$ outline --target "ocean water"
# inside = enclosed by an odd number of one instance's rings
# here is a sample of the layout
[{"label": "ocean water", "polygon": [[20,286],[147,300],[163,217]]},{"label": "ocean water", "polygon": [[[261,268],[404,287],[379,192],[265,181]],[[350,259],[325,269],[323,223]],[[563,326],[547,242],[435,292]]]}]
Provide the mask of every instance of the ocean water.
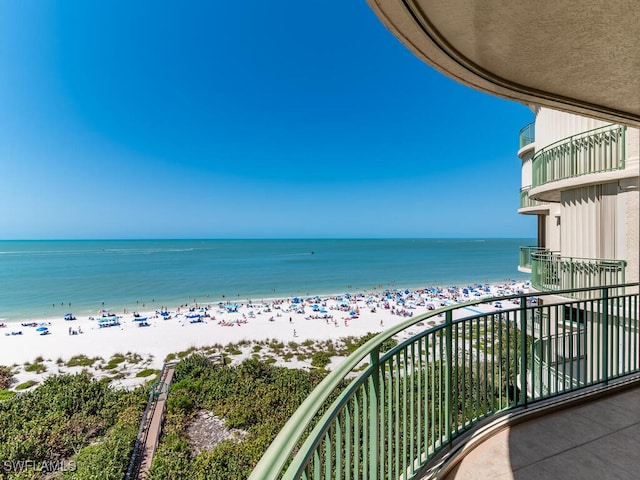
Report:
[{"label": "ocean water", "polygon": [[69,311],[77,315],[91,315],[103,308],[115,311],[158,308],[163,305],[173,307],[184,304],[215,302],[222,300],[242,301],[278,297],[287,297],[402,288],[419,288],[437,285],[463,285],[471,283],[503,282],[510,279],[527,280],[528,275],[517,272],[520,246],[535,244],[535,239],[377,239],[263,240],[162,240],[82,241],[0,241],[0,319],[7,321],[35,318],[61,317]]}]

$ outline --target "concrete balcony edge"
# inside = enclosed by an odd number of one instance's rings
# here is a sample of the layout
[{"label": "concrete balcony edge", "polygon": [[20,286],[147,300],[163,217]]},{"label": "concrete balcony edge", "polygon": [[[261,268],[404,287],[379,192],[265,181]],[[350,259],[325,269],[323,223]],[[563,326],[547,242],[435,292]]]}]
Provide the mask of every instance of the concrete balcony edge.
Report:
[{"label": "concrete balcony edge", "polygon": [[517,155],[520,159],[522,159],[524,155],[530,152],[531,151],[535,150],[535,141],[524,146],[518,150]]},{"label": "concrete balcony edge", "polygon": [[548,203],[547,204],[535,206],[526,207],[522,207],[518,209],[517,213],[520,214],[527,215],[544,214],[548,214],[552,205]]},{"label": "concrete balcony edge", "polygon": [[574,407],[610,395],[640,386],[640,372],[611,381],[607,384],[600,384],[538,402],[532,405],[511,410],[490,417],[454,440],[449,450],[444,450],[425,466],[421,473],[415,477],[422,480],[433,480],[444,479],[470,452],[495,435],[518,424],[564,409]]},{"label": "concrete balcony edge", "polygon": [[638,169],[626,168],[622,170],[619,170],[582,175],[554,181],[549,182],[545,184],[531,188],[529,192],[529,197],[534,200],[546,202],[559,202],[562,191],[588,186],[615,182],[624,179],[638,177]]}]

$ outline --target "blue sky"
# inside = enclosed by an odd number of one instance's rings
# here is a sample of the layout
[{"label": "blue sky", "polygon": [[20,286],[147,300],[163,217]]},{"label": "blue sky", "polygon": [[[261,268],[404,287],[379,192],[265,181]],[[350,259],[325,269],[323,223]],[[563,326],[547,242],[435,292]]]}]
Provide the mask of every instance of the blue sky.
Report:
[{"label": "blue sky", "polygon": [[516,156],[519,129],[534,119],[528,107],[469,89],[451,81],[413,56],[381,23],[363,0],[292,2],[147,2],[66,0],[43,2],[0,2],[0,239],[112,238],[479,237],[535,237],[535,218],[517,214],[521,164]]}]

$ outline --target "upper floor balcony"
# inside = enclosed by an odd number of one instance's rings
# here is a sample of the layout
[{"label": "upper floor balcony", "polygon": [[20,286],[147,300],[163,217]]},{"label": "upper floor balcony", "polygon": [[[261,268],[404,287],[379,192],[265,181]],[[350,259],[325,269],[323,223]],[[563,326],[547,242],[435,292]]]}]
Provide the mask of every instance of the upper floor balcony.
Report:
[{"label": "upper floor balcony", "polygon": [[519,271],[526,273],[531,273],[532,265],[532,253],[547,250],[543,247],[533,246],[524,246],[520,248],[520,258],[518,268]]},{"label": "upper floor balcony", "polygon": [[529,150],[526,147],[534,148],[535,136],[535,122],[531,122],[522,128],[519,133],[519,157],[525,150]]},{"label": "upper floor balcony", "polygon": [[[480,439],[489,437],[488,430],[493,424],[502,429],[519,417],[542,408],[552,408],[566,397],[584,398],[592,389],[637,376],[640,371],[640,355],[638,283],[547,293],[523,294],[451,305],[405,321],[371,339],[330,372],[293,415],[256,466],[249,480],[391,479],[414,480],[446,474],[454,461]],[[579,312],[580,335],[566,334],[566,312]],[[547,446],[566,452],[566,445],[547,439]],[[574,371],[572,360],[579,355],[582,367]],[[572,296],[586,296],[589,300],[571,300]],[[399,343],[388,348],[391,338]]]},{"label": "upper floor balcony", "polygon": [[535,122],[531,122],[525,126],[521,129],[519,134],[520,144],[520,148],[521,148],[534,142],[535,140]]},{"label": "upper floor balcony", "polygon": [[518,212],[524,214],[537,214],[547,212],[549,209],[549,202],[536,200],[530,197],[529,193],[532,187],[530,185],[521,188],[520,193],[520,204]]},{"label": "upper floor balcony", "polygon": [[[608,178],[607,173],[625,170],[625,137],[626,127],[621,125],[609,125],[563,139],[540,150],[535,154],[532,160],[532,196],[538,199],[554,201],[559,201],[557,192],[559,188],[575,187],[584,184],[603,182]],[[592,176],[598,174],[602,177],[586,178],[587,175]]]},{"label": "upper floor balcony", "polygon": [[[569,290],[592,287],[599,287],[624,283],[626,262],[622,260],[568,257],[559,254],[545,249],[530,250],[531,285],[538,290],[546,292]],[[576,295],[584,295],[589,292],[578,291]]]}]

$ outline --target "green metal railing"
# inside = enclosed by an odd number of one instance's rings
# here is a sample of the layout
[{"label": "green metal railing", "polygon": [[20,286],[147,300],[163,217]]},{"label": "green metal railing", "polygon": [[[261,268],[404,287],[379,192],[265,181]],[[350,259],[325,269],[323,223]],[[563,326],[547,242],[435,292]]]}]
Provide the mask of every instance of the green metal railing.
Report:
[{"label": "green metal railing", "polygon": [[626,127],[621,125],[608,125],[561,140],[542,149],[536,153],[532,160],[532,188],[551,182],[587,174],[625,169],[625,133]]},{"label": "green metal railing", "polygon": [[532,262],[531,257],[532,253],[537,252],[541,252],[548,251],[544,247],[532,246],[524,246],[520,248],[520,254],[519,267],[530,269],[532,268]]},{"label": "green metal railing", "polygon": [[[576,291],[547,294],[528,294],[450,306],[406,321],[368,341],[328,375],[295,412],[255,468],[249,480],[302,479],[371,480],[420,478],[429,462],[438,452],[450,447],[453,440],[482,420],[503,411],[640,371],[640,340],[638,336],[638,283],[591,289],[590,300],[557,300]],[[408,333],[412,335],[385,353],[381,349],[388,339]],[[337,388],[357,371],[359,375],[343,390]],[[423,326],[427,320],[439,320],[440,324],[428,329]],[[363,361],[369,361],[364,369],[356,369]],[[578,329],[580,335],[566,335]],[[504,308],[496,308],[499,299]]]},{"label": "green metal railing", "polygon": [[532,144],[535,140],[535,122],[531,122],[522,128],[519,133],[519,147],[520,149],[527,145]]},{"label": "green metal railing", "polygon": [[[626,262],[623,260],[565,257],[547,250],[540,250],[530,252],[531,262],[531,282],[534,288],[543,291],[554,291],[593,287],[624,283]],[[586,295],[583,291],[580,295]]]},{"label": "green metal railing", "polygon": [[541,206],[550,204],[549,202],[545,202],[532,199],[529,196],[529,192],[532,187],[530,186],[526,186],[521,188],[520,193],[520,208],[533,207]]}]

